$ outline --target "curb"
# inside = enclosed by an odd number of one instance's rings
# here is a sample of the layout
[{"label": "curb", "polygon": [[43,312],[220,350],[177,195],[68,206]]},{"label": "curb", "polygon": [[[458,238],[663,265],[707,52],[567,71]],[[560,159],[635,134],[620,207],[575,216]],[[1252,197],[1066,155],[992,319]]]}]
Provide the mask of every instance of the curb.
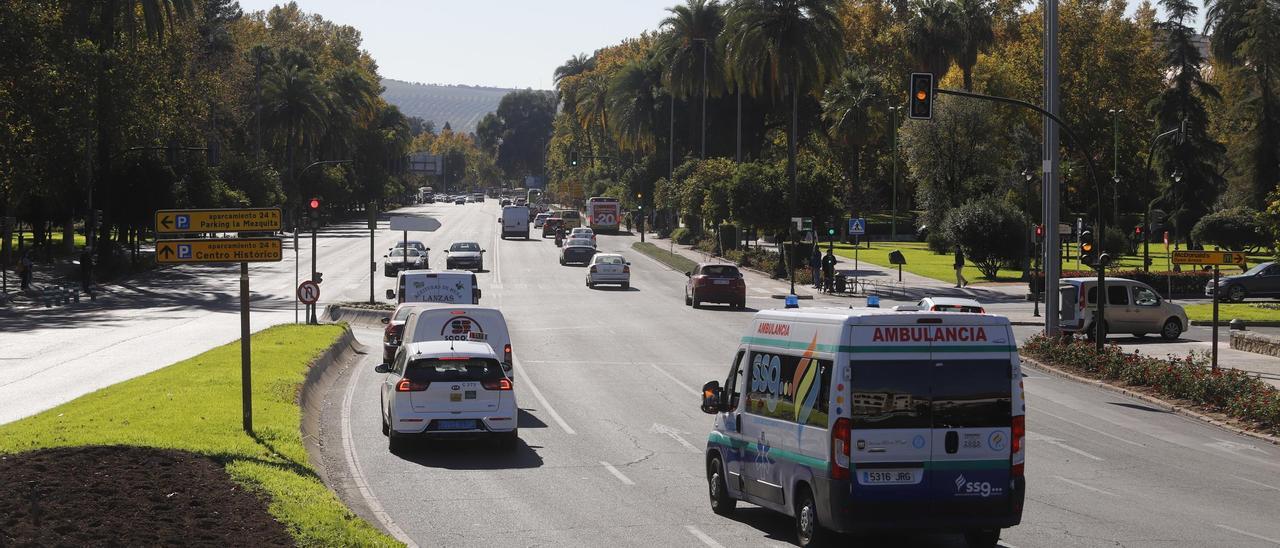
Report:
[{"label": "curb", "polygon": [[1018,354],[1022,363],[1052,375],[1137,399],[1156,406],[1173,413],[1204,422],[1236,434],[1252,438],[1275,445],[1280,445],[1280,437],[1244,429],[1229,424],[1190,408],[1174,404],[1169,402],[1143,393],[1106,382],[1101,380],[1080,376],[1059,368],[1047,365],[1037,360]]},{"label": "curb", "polygon": [[321,422],[320,417],[326,396],[336,379],[340,377],[353,362],[352,358],[354,354],[363,353],[363,348],[355,338],[349,326],[344,326],[343,332],[337,340],[308,366],[307,374],[298,393],[297,401],[301,411],[301,422],[300,427],[304,445],[307,451],[309,459],[325,484],[330,485],[328,472],[322,457],[321,430]]},{"label": "curb", "polygon": [[[1280,321],[1276,320],[1242,320],[1246,327],[1280,327]],[[1194,326],[1212,326],[1214,322],[1211,320],[1191,320],[1190,324]],[[1218,323],[1218,327],[1229,327],[1230,320],[1223,321],[1221,318]]]},{"label": "curb", "polygon": [[322,316],[332,322],[345,322],[365,327],[382,328],[381,319],[390,317],[392,311],[358,308],[329,304],[324,311]]}]

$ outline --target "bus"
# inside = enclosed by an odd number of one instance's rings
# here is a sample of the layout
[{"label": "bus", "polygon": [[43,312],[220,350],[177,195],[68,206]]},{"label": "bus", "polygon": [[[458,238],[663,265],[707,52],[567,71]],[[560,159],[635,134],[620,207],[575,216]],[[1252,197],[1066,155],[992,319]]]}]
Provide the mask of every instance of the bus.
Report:
[{"label": "bus", "polygon": [[610,197],[590,197],[586,203],[586,214],[588,226],[597,233],[618,232],[621,213],[619,199]]}]

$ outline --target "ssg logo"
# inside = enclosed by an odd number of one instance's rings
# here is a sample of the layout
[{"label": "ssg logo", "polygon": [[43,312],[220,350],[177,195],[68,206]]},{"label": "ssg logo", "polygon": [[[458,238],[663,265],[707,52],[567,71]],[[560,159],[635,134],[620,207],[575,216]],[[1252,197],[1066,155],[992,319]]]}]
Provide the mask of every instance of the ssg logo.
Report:
[{"label": "ssg logo", "polygon": [[1001,488],[992,486],[991,482],[985,482],[969,481],[961,474],[955,478],[954,483],[956,487],[956,496],[976,496],[984,498],[994,495],[1000,495],[1003,491]]}]

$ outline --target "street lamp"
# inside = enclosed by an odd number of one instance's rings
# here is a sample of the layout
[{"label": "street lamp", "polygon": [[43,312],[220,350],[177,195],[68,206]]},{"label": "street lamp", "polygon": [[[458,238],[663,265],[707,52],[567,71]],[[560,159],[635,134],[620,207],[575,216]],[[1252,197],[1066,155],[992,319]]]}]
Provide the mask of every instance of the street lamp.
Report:
[{"label": "street lamp", "polygon": [[[1113,199],[1113,219],[1117,224],[1119,223],[1118,204],[1118,186],[1120,179],[1118,172],[1118,124],[1120,116],[1125,113],[1125,109],[1110,109],[1109,112],[1113,119]],[[1099,216],[1103,215],[1100,210]]]},{"label": "street lamp", "polygon": [[892,145],[891,158],[892,159],[891,184],[892,193],[891,198],[891,239],[896,241],[897,234],[896,230],[897,210],[897,167],[898,155],[897,132],[898,127],[897,118],[897,114],[904,107],[900,106],[888,106],[891,117]]},{"label": "street lamp", "polygon": [[[1187,124],[1184,120],[1179,128],[1175,128],[1158,134],[1153,138],[1149,146],[1148,157],[1144,174],[1150,174],[1152,171],[1151,166],[1154,155],[1154,149],[1159,140],[1172,134],[1185,132],[1187,128]],[[1144,237],[1143,244],[1144,271],[1148,271],[1150,263],[1148,240],[1149,242],[1150,224],[1149,219],[1151,207],[1153,202],[1148,202],[1144,210],[1144,233],[1149,235]],[[1177,174],[1176,182],[1180,181],[1181,175]]]}]

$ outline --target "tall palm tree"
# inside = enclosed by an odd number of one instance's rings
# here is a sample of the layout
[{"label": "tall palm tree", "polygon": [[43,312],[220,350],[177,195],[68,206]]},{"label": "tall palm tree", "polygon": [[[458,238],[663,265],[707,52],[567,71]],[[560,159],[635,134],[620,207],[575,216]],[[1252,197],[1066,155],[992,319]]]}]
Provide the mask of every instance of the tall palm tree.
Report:
[{"label": "tall palm tree", "polygon": [[661,69],[648,60],[634,60],[619,68],[610,84],[607,100],[607,108],[619,148],[624,151],[649,152],[655,148],[656,136],[660,123],[657,118],[664,108],[662,104]]},{"label": "tall palm tree", "polygon": [[[140,34],[138,18],[141,12],[142,27],[147,39],[160,44],[178,20],[189,18],[195,13],[195,0],[73,0],[67,8],[69,12],[87,13],[90,17],[82,20],[92,21],[92,30],[86,28],[89,38],[96,43],[99,55],[99,70],[96,76],[97,158],[97,180],[98,194],[106,198],[111,195],[111,158],[114,151],[114,135],[116,122],[114,93],[111,87],[111,78],[114,55],[118,46],[120,34],[132,40]],[[93,206],[103,211],[102,231],[98,235],[98,256],[100,261],[108,261],[112,256],[109,250],[112,204],[110,199],[104,199]]]},{"label": "tall palm tree", "polygon": [[[791,189],[790,204],[793,217],[796,210],[796,156],[798,96],[803,93],[811,93],[821,89],[839,67],[843,36],[834,1],[825,0],[739,0],[731,6],[727,15],[725,44],[729,74],[749,92],[756,96],[770,93],[776,96],[784,94],[791,99],[791,115],[787,138],[788,144],[787,171]],[[794,265],[791,265],[792,291],[794,293]]]},{"label": "tall palm tree", "polygon": [[300,198],[295,178],[295,151],[298,146],[321,132],[329,115],[329,93],[311,68],[290,63],[281,63],[271,67],[264,80],[264,118],[284,130],[285,150],[285,168],[287,175],[286,200],[296,205]]},{"label": "tall palm tree", "polygon": [[662,21],[660,27],[663,31],[658,40],[656,50],[658,57],[665,61],[664,82],[675,98],[686,99],[697,96],[701,98],[699,133],[701,137],[701,149],[700,156],[705,157],[706,141],[706,96],[718,97],[725,89],[723,52],[716,46],[725,24],[724,7],[716,0],[687,0],[686,4],[668,8],[669,16]]},{"label": "tall palm tree", "polygon": [[938,82],[945,76],[961,41],[956,4],[951,0],[914,0],[912,8],[913,14],[908,26],[909,48],[915,67],[920,71],[933,73]]},{"label": "tall palm tree", "polygon": [[575,110],[576,104],[576,98],[573,92],[574,87],[567,84],[569,79],[595,69],[595,57],[584,54],[580,54],[572,57],[554,70],[554,83],[561,97],[565,111],[572,114]]},{"label": "tall palm tree", "polygon": [[956,38],[953,58],[963,73],[963,85],[966,91],[972,91],[972,71],[979,53],[986,51],[995,41],[993,25],[993,6],[991,0],[955,0],[954,7]]},{"label": "tall palm tree", "polygon": [[1212,36],[1211,52],[1215,58],[1242,76],[1241,82],[1246,86],[1245,99],[1236,108],[1246,109],[1243,117],[1254,122],[1245,132],[1245,146],[1240,148],[1236,169],[1252,184],[1254,207],[1264,206],[1266,196],[1280,179],[1280,97],[1276,97],[1280,89],[1280,6],[1272,0],[1206,0],[1205,31]]},{"label": "tall palm tree", "polygon": [[850,187],[846,203],[852,205],[861,167],[860,162],[862,151],[868,144],[876,141],[883,132],[883,117],[874,115],[871,109],[877,96],[877,85],[870,70],[864,66],[849,66],[836,76],[826,90],[821,101],[822,118],[826,125],[829,137],[838,145],[850,149],[849,160]]}]

